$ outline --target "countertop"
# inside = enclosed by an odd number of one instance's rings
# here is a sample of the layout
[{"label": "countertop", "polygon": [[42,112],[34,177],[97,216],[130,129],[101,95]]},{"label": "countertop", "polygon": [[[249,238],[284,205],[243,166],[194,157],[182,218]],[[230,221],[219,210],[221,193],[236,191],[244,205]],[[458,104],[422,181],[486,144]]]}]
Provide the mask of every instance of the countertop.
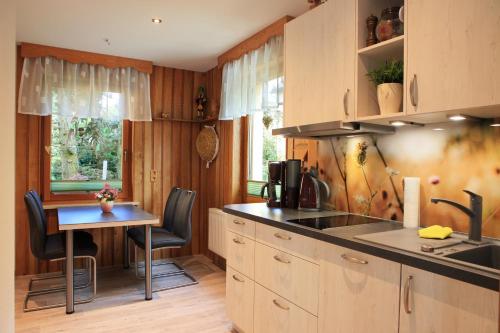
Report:
[{"label": "countertop", "polygon": [[319,230],[287,222],[289,219],[308,218],[346,214],[346,213],[333,211],[305,212],[292,209],[272,208],[267,207],[265,203],[256,203],[254,204],[234,204],[225,206],[223,211],[230,214],[299,234],[319,240],[348,248],[417,268],[493,290],[499,291],[500,272],[493,270],[481,269],[468,264],[455,261],[456,260],[425,254],[420,254],[402,250],[392,247],[382,245],[356,238],[363,235],[403,229],[402,223],[380,219],[378,223],[363,224]]}]

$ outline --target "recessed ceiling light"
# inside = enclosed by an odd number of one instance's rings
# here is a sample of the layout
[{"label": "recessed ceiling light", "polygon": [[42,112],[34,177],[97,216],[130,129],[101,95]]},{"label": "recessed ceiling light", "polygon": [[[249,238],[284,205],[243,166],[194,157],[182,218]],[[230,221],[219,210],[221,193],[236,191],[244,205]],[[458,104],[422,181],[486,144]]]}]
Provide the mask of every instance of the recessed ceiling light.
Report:
[{"label": "recessed ceiling light", "polygon": [[407,125],[407,123],[403,121],[391,121],[390,124],[395,127],[401,127]]},{"label": "recessed ceiling light", "polygon": [[500,127],[500,123],[494,123],[489,126],[493,127]]},{"label": "recessed ceiling light", "polygon": [[500,118],[494,118],[491,124],[489,125],[492,127],[500,127]]},{"label": "recessed ceiling light", "polygon": [[152,21],[153,23],[158,24],[162,23],[162,19],[160,18],[153,18]]},{"label": "recessed ceiling light", "polygon": [[434,131],[443,131],[446,129],[442,128],[438,128],[440,127],[436,128],[433,128]]},{"label": "recessed ceiling light", "polygon": [[467,117],[459,114],[455,115],[448,116],[448,119],[454,121],[462,121],[466,119],[467,119]]}]

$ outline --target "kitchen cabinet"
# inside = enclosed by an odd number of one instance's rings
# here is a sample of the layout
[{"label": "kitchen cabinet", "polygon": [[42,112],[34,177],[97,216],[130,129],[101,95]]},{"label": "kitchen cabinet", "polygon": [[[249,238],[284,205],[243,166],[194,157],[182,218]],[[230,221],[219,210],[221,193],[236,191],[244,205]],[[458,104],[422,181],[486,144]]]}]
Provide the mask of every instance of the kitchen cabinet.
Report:
[{"label": "kitchen cabinet", "polygon": [[230,267],[227,267],[226,276],[226,308],[228,316],[240,332],[245,333],[252,333],[254,325],[254,290],[255,286],[254,281]]},{"label": "kitchen cabinet", "polygon": [[255,292],[255,307],[254,311],[255,317],[255,333],[317,333],[317,318],[283,298],[256,283]]},{"label": "kitchen cabinet", "polygon": [[498,333],[498,317],[499,313],[498,292],[476,286],[419,269],[403,265],[402,270],[402,277],[400,321],[400,333],[414,332],[453,333]]},{"label": "kitchen cabinet", "polygon": [[354,116],[355,39],[355,2],[350,0],[331,0],[326,3],[285,24],[285,86],[284,123],[285,127],[348,119],[353,120]]},{"label": "kitchen cabinet", "polygon": [[399,301],[401,264],[326,243],[322,243],[323,252],[320,267],[318,333],[373,332],[398,332]]},{"label": "kitchen cabinet", "polygon": [[[407,95],[407,115],[426,112],[461,110],[472,108],[482,109],[496,107],[497,111],[500,103],[500,0],[480,0],[476,1],[464,0],[407,0],[407,17],[405,21],[407,38]],[[475,110],[467,110],[467,114],[474,114]]]},{"label": "kitchen cabinet", "polygon": [[255,281],[261,285],[273,291],[313,314],[317,316],[318,306],[318,290],[319,266],[315,264],[299,258],[285,252],[257,243],[255,247]]}]

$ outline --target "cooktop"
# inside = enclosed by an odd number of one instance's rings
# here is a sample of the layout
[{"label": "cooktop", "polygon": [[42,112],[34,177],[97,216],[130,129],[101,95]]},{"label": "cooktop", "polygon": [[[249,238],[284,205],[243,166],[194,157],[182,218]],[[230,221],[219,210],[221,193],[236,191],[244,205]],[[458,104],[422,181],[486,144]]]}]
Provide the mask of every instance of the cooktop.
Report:
[{"label": "cooktop", "polygon": [[288,222],[312,228],[321,230],[323,229],[340,227],[381,222],[380,219],[359,215],[351,214],[346,214],[344,215],[339,215],[322,217],[312,218],[292,219],[286,221]]}]

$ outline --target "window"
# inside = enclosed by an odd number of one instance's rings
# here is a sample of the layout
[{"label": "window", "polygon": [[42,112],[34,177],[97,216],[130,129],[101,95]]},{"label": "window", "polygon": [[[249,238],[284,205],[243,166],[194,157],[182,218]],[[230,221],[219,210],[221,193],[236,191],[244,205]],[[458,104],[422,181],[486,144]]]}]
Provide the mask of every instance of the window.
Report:
[{"label": "window", "polygon": [[263,184],[268,181],[268,161],[281,161],[286,159],[286,139],[280,136],[272,136],[272,129],[283,127],[283,77],[268,81],[263,89],[268,101],[278,101],[278,105],[273,108],[269,108],[265,111],[261,111],[255,112],[248,117],[248,159],[247,192],[250,195],[259,196]]},{"label": "window", "polygon": [[[100,190],[106,182],[121,192],[120,198],[127,198],[129,190],[129,168],[127,164],[127,154],[129,150],[129,128],[131,124],[127,121],[61,116],[55,109],[51,117],[47,117],[44,135],[49,154],[44,154],[48,168],[44,175],[44,195],[51,200],[80,199],[90,199],[95,191]],[[100,100],[112,114],[120,101],[120,93],[104,93]]]}]

